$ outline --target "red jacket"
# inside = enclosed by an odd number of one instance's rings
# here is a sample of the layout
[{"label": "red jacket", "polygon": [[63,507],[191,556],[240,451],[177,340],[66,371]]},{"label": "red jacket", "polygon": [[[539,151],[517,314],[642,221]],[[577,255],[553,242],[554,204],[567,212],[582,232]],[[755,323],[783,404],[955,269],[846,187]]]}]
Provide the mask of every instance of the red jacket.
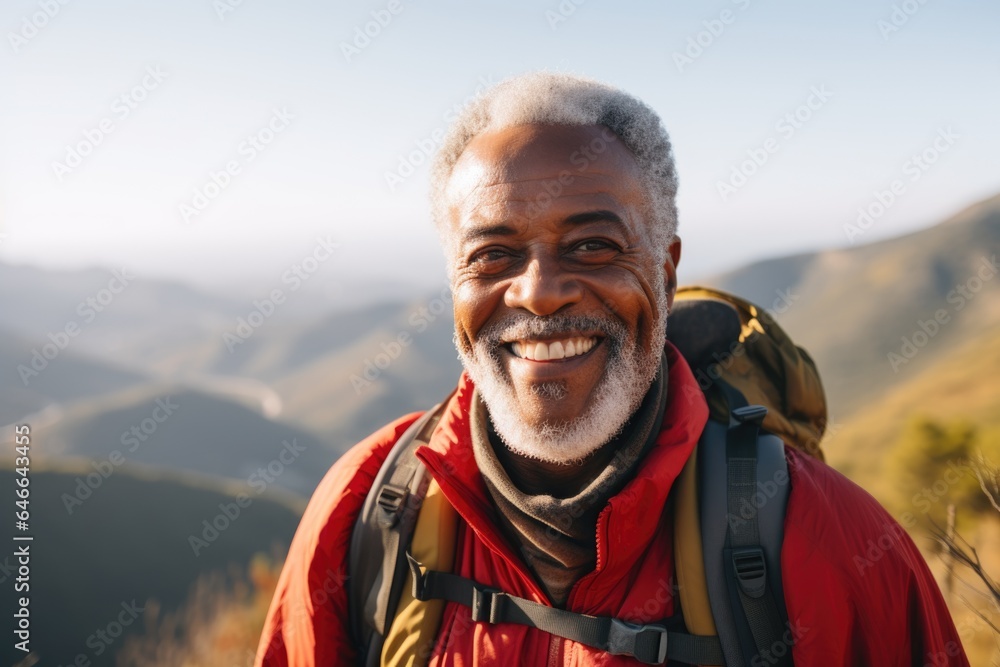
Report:
[{"label": "red jacket", "polygon": [[[792,656],[797,667],[967,665],[958,635],[938,588],[920,553],[902,528],[869,494],[823,463],[786,446],[791,488],[785,523],[782,566],[786,606],[796,637]],[[335,463],[315,492],[297,529],[268,614],[257,654],[257,667],[305,667],[354,664],[356,652],[350,638],[346,580],[351,529],[381,464],[396,440],[421,413],[411,413],[390,423],[363,440]],[[671,529],[661,510],[673,483],[696,444],[709,412],[687,363],[668,342],[669,381],[668,402],[658,438],[635,477],[603,509],[597,523],[597,566],[574,585],[566,605],[572,611],[644,622],[673,615]],[[494,510],[473,457],[468,414],[473,384],[463,371],[458,388],[429,443],[417,452],[460,516],[454,572],[489,586],[545,604],[547,599],[496,525]],[[471,623],[468,606],[447,603],[431,666],[542,665],[637,665],[635,659],[612,655],[523,625]]]}]

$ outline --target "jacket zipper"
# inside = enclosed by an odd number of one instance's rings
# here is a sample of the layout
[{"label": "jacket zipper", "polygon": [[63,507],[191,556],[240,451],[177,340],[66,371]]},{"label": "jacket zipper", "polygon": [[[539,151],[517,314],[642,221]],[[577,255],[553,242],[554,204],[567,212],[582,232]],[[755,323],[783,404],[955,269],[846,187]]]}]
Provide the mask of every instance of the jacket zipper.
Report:
[{"label": "jacket zipper", "polygon": [[[567,599],[567,608],[574,598],[581,583],[587,579],[593,577],[602,564],[600,560],[602,544],[601,535],[604,529],[611,509],[609,505],[601,511],[596,522],[595,541],[595,552],[598,558],[595,564],[595,571],[584,576],[574,584]],[[565,643],[562,638],[551,634],[549,646],[547,667],[560,667],[563,663],[562,649]]]},{"label": "jacket zipper", "polygon": [[562,642],[561,638],[555,635],[551,635],[549,645],[548,658],[547,667],[558,667],[562,664],[561,647]]}]

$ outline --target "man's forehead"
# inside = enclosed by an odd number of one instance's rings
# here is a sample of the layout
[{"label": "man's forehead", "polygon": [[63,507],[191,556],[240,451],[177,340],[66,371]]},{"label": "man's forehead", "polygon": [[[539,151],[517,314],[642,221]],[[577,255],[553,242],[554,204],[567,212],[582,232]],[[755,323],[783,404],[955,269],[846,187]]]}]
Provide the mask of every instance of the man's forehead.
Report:
[{"label": "man's forehead", "polygon": [[623,170],[639,175],[638,163],[623,142],[608,128],[602,125],[568,125],[526,124],[481,133],[470,140],[455,166],[454,173],[468,169],[485,178],[484,185],[524,178],[542,177],[565,170],[574,174],[595,173],[612,169],[619,171]]},{"label": "man's forehead", "polygon": [[[527,190],[522,183],[508,185],[504,184],[486,187],[479,190],[489,195],[469,199],[457,205],[458,219],[458,229],[463,232],[469,228],[500,221],[511,222],[523,221],[530,222],[549,217],[555,218],[569,226],[601,218],[610,219],[624,216],[625,208],[631,203],[600,189],[581,189],[578,194],[563,193],[557,198],[538,197],[537,190]],[[600,216],[591,215],[592,212],[602,212]]]},{"label": "man's forehead", "polygon": [[478,135],[471,141],[456,164],[447,190],[450,207],[461,221],[474,217],[502,218],[524,208],[572,208],[578,202],[581,206],[612,208],[641,195],[641,169],[631,152],[608,128],[598,125],[580,126],[526,125]]}]

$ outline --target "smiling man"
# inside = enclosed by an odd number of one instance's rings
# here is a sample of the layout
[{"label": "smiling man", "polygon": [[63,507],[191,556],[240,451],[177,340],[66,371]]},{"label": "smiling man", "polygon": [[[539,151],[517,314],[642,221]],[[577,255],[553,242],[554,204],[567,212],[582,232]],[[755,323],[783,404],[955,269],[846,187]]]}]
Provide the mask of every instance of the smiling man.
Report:
[{"label": "smiling man", "polygon": [[[589,456],[608,443],[638,407],[660,367],[667,315],[675,284],[674,266],[681,252],[679,239],[658,247],[648,220],[652,204],[643,185],[643,172],[628,148],[604,127],[529,124],[477,135],[465,148],[443,195],[453,227],[444,233],[452,239],[451,281],[455,298],[456,342],[463,364],[487,404],[492,421],[518,469],[551,483],[578,485],[605,467],[615,448],[605,447],[602,456]],[[593,158],[581,170],[567,171],[569,155],[590,149]],[[559,183],[558,198],[547,197],[551,183]]]},{"label": "smiling man", "polygon": [[[675,202],[677,183],[670,143],[657,115],[643,103],[604,84],[565,75],[529,74],[500,84],[470,105],[456,121],[437,156],[432,178],[432,209],[447,259],[454,304],[455,344],[464,369],[453,394],[436,411],[403,415],[364,440],[336,462],[315,493],[296,533],[269,612],[257,657],[257,665],[407,664],[456,665],[610,665],[683,660],[693,664],[905,665],[967,665],[957,634],[933,579],[915,546],[876,501],[820,461],[788,445],[784,449],[790,488],[785,511],[777,605],[788,624],[762,644],[753,625],[754,659],[744,660],[716,636],[712,615],[704,622],[674,583],[683,550],[674,530],[679,481],[709,424],[710,407],[688,363],[667,335],[677,289],[676,268],[681,256]],[[718,301],[701,316],[702,329],[687,329],[687,355],[732,326],[743,342],[735,309]],[[787,422],[818,436],[825,425],[825,406],[816,418],[791,415]],[[406,586],[399,565],[412,554]],[[357,537],[369,529],[382,541],[366,542]],[[707,493],[727,494],[726,484]],[[796,445],[793,425],[786,442]]]}]

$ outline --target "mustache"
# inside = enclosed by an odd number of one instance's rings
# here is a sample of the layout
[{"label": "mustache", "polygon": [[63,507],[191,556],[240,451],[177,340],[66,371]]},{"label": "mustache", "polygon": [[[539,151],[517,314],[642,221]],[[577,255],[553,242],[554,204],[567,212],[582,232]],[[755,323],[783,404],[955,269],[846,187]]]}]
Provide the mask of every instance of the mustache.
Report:
[{"label": "mustache", "polygon": [[524,314],[509,314],[481,329],[476,338],[476,346],[484,346],[492,353],[507,341],[536,337],[570,337],[584,333],[599,332],[606,340],[612,354],[621,350],[629,335],[628,329],[618,319],[585,315],[561,315],[535,316]]}]

